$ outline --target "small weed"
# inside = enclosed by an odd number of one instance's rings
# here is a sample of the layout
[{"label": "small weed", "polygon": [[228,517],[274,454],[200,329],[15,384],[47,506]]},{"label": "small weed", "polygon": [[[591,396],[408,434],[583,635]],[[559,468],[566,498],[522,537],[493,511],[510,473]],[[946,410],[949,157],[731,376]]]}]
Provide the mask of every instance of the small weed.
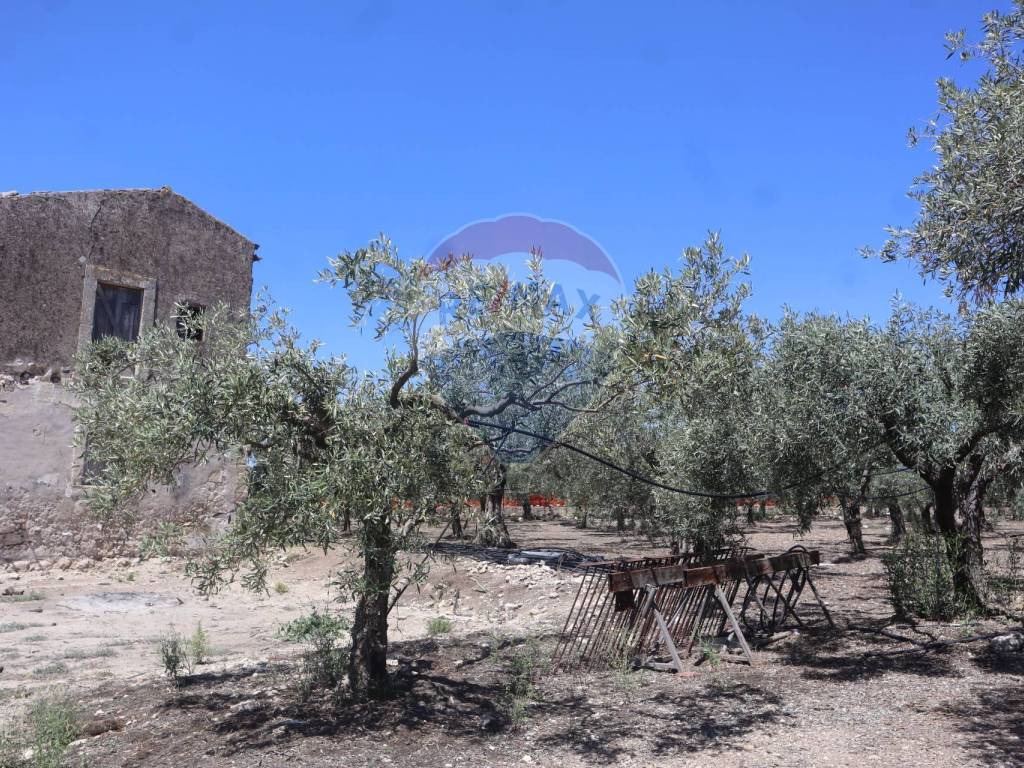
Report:
[{"label": "small weed", "polygon": [[170,679],[174,685],[179,685],[182,673],[191,674],[191,664],[186,643],[177,632],[172,629],[159,641],[158,652],[165,673]]},{"label": "small weed", "polygon": [[[21,742],[9,739],[6,749],[0,748],[0,760],[5,760],[7,754],[14,753],[12,762],[0,762],[0,765],[30,765],[34,768],[59,768],[67,746],[80,736],[79,715],[71,701],[63,698],[44,698],[37,701],[29,708]],[[31,761],[23,761],[19,753],[27,749],[32,749]]]},{"label": "small weed", "polygon": [[429,635],[434,636],[450,633],[453,628],[453,623],[448,617],[442,616],[438,616],[430,619],[427,625],[427,631]]},{"label": "small weed", "polygon": [[626,653],[618,653],[611,663],[611,668],[613,675],[613,682],[616,688],[626,693],[633,692],[640,688],[643,680],[643,669],[635,667],[634,660]]},{"label": "small weed", "polygon": [[705,638],[700,638],[699,643],[703,656],[707,658],[712,669],[718,669],[722,664],[722,660],[719,651],[712,642]]},{"label": "small weed", "polygon": [[25,642],[29,642],[33,643],[42,642],[47,640],[47,636],[40,634],[33,634],[27,636],[23,638]]},{"label": "small weed", "polygon": [[279,581],[274,584],[274,590],[277,594],[281,595],[289,593],[289,586],[283,582]]},{"label": "small weed", "polygon": [[65,674],[69,671],[67,665],[58,661],[37,668],[32,671],[33,677],[51,677]]},{"label": "small weed", "polygon": [[199,622],[189,640],[189,652],[191,659],[192,665],[200,665],[207,662],[211,654],[211,648],[208,635]]},{"label": "small weed", "polygon": [[15,622],[6,623],[0,624],[0,634],[19,631],[40,625],[35,624],[27,624]]},{"label": "small weed", "polygon": [[537,699],[537,690],[534,682],[540,661],[540,648],[535,640],[529,639],[524,645],[508,656],[508,669],[510,678],[505,687],[504,698],[504,708],[513,729],[519,730],[526,720],[528,707]]}]

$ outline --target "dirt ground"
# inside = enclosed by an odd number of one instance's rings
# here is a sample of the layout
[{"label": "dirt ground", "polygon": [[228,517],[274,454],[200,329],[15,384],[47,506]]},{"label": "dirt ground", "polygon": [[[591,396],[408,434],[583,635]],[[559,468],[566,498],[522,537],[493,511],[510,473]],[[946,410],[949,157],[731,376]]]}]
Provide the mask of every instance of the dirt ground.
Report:
[{"label": "dirt ground", "polygon": [[[194,593],[177,560],[101,565],[87,571],[0,573],[0,587],[24,592],[19,601],[0,601],[0,725],[15,723],[29,702],[48,693],[70,694],[88,719],[116,722],[118,729],[80,740],[68,750],[68,764],[94,766],[467,766],[697,766],[1024,766],[1024,653],[995,655],[976,636],[1006,631],[1007,624],[992,620],[972,624],[898,623],[886,599],[881,560],[888,528],[885,519],[865,521],[869,557],[851,560],[840,523],[824,520],[799,542],[823,553],[814,578],[840,629],[793,633],[756,652],[756,665],[689,663],[687,674],[613,672],[539,675],[536,696],[518,727],[495,717],[505,696],[511,656],[535,642],[543,659],[553,649],[579,578],[541,565],[508,565],[492,562],[498,556],[469,548],[433,568],[426,584],[405,594],[393,617],[392,652],[396,694],[388,700],[358,705],[324,696],[302,703],[295,682],[297,649],[275,638],[280,624],[330,603],[329,577],[344,556],[294,552],[272,572],[270,594],[253,595],[235,586],[207,599]],[[561,521],[515,522],[511,532],[521,547],[566,547],[599,557],[653,552],[647,543],[602,531],[581,531]],[[177,688],[161,675],[155,643],[172,628],[187,636],[201,622],[213,646],[213,657]],[[762,522],[750,532],[750,545],[771,554],[793,545],[797,528],[788,521]],[[449,634],[429,636],[428,620],[444,615],[454,622]],[[809,601],[800,611],[815,614]]]}]

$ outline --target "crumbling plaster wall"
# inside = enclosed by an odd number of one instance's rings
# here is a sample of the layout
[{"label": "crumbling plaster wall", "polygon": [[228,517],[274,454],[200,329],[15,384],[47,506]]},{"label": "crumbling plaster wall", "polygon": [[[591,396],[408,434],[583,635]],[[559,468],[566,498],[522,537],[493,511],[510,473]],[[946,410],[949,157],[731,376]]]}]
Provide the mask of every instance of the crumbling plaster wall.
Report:
[{"label": "crumbling plaster wall", "polygon": [[182,471],[174,488],[153,490],[138,504],[139,527],[129,535],[119,526],[104,526],[87,510],[86,489],[79,485],[80,449],[75,446],[72,393],[65,385],[79,347],[83,318],[83,286],[88,275],[125,275],[126,284],[145,282],[150,288],[146,298],[155,309],[145,320],[171,323],[176,302],[188,301],[210,306],[222,301],[241,311],[249,310],[255,245],[169,189],[34,194],[22,196],[0,195],[0,566],[33,567],[71,558],[98,557],[137,552],[139,534],[165,521],[192,521],[192,534],[222,526],[239,496],[240,467],[228,458]]},{"label": "crumbling plaster wall", "polygon": [[88,265],[110,273],[155,280],[155,321],[169,323],[177,302],[190,301],[209,306],[222,301],[233,307],[249,309],[255,244],[168,188],[153,190],[111,190],[0,196],[0,363],[9,373],[57,371],[71,369],[78,346],[84,282]]},{"label": "crumbling plaster wall", "polygon": [[196,537],[223,527],[240,493],[239,469],[226,459],[180,471],[175,487],[154,489],[137,504],[139,527],[129,532],[119,525],[104,525],[88,510],[85,488],[77,484],[77,461],[72,414],[74,398],[66,386],[36,377],[23,383],[7,376],[0,376],[0,499],[0,563],[37,564],[44,566],[64,558],[96,558],[137,553],[139,536],[156,529],[161,522],[185,523],[189,533]]}]

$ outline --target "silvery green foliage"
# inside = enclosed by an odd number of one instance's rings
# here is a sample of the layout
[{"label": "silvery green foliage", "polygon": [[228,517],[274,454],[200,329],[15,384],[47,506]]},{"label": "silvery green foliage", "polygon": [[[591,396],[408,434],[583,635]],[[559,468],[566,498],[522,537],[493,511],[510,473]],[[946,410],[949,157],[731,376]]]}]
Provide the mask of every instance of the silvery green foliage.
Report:
[{"label": "silvery green foliage", "polygon": [[[911,470],[934,495],[937,523],[950,542],[957,541],[956,598],[966,604],[983,605],[985,593],[981,525],[985,495],[993,480],[1020,466],[1024,424],[1024,303],[1009,300],[985,308],[962,320],[897,303],[889,322],[880,328],[863,321],[845,321],[832,317],[787,315],[779,327],[766,368],[764,450],[774,474],[773,485],[780,487],[803,514],[805,524],[822,501],[843,487],[843,478],[898,464]],[[803,472],[808,481],[794,486]],[[859,490],[864,496],[871,485]]]},{"label": "silvery green foliage", "polygon": [[[653,509],[653,489],[649,484],[559,446],[553,446],[529,466],[529,475],[534,491],[566,499],[572,507],[602,521],[618,516],[631,518],[650,531]],[[598,411],[579,415],[560,436],[563,442],[584,447],[615,465],[645,478],[658,477],[659,426],[657,408],[641,394],[633,395],[623,394]]]},{"label": "silvery green foliage", "polygon": [[906,305],[897,305],[888,324],[872,333],[862,377],[868,412],[882,428],[886,443],[903,463],[927,475],[969,460],[987,474],[998,475],[1020,460],[1020,445],[1024,433],[1024,302],[1008,301],[982,309],[962,322],[935,312],[920,311]]},{"label": "silvery green foliage", "polygon": [[[227,534],[189,565],[202,588],[212,589],[241,569],[248,587],[263,588],[269,553],[295,545],[327,549],[342,542],[346,511],[356,523],[356,545],[367,522],[385,522],[396,531],[388,558],[407,546],[418,524],[433,517],[437,504],[464,495],[473,468],[464,460],[470,434],[424,406],[397,410],[388,407],[386,390],[376,381],[358,376],[341,358],[319,358],[316,344],[302,345],[283,315],[263,305],[249,319],[231,319],[223,308],[209,311],[203,319],[204,340],[200,343],[180,338],[173,328],[151,328],[134,345],[106,339],[88,349],[80,364],[76,381],[81,401],[76,420],[88,439],[90,454],[105,466],[89,498],[95,512],[132,523],[132,502],[151,485],[173,485],[179,467],[225,455],[236,458],[245,474],[245,490]],[[360,594],[390,586],[360,584],[358,575],[348,574],[341,580]]]},{"label": "silvery green foliage", "polygon": [[888,323],[880,328],[862,320],[842,320],[833,316],[787,314],[778,327],[765,370],[761,411],[765,414],[764,449],[775,474],[775,485],[782,486],[803,474],[820,479],[790,493],[819,499],[843,477],[871,463],[891,466],[894,460],[923,474],[935,474],[944,467],[956,467],[971,455],[983,459],[992,470],[1002,471],[1017,459],[1024,421],[1024,303],[1006,302],[979,311],[965,322],[898,303]]},{"label": "silvery green foliage", "polygon": [[[755,423],[754,389],[763,340],[762,323],[742,313],[742,304],[750,292],[749,285],[741,279],[747,270],[748,258],[730,259],[718,235],[712,233],[701,247],[686,248],[679,271],[652,272],[637,280],[633,294],[616,305],[616,316],[621,326],[618,381],[645,395],[653,412],[643,415],[654,428],[656,477],[667,485],[727,495],[757,489],[763,477],[757,456],[752,455],[752,429]],[[703,551],[733,543],[737,533],[735,522],[738,499],[707,499],[659,489],[653,490],[653,530]]]},{"label": "silvery green foliage", "polygon": [[[439,264],[403,260],[389,241],[381,237],[362,250],[340,254],[321,275],[323,282],[346,287],[351,302],[354,325],[374,318],[376,338],[398,342],[389,359],[391,403],[397,407],[414,397],[456,422],[475,420],[499,426],[475,428],[483,446],[502,462],[527,459],[545,443],[508,432],[510,425],[552,438],[562,430],[574,414],[592,406],[608,368],[605,357],[594,355],[594,343],[609,334],[593,313],[582,337],[573,332],[574,309],[553,302],[553,284],[544,278],[542,257],[536,253],[530,260],[527,279],[515,282],[502,264],[478,265],[467,257],[452,257]],[[406,391],[411,382],[420,382],[423,388],[412,395]]]},{"label": "silvery green foliage", "polygon": [[758,427],[756,440],[758,453],[769,475],[768,483],[785,504],[799,513],[802,526],[807,527],[824,502],[839,495],[855,496],[863,470],[880,459],[875,455],[882,439],[881,428],[868,412],[861,380],[871,331],[866,321],[844,321],[836,317],[813,314],[802,317],[788,311],[772,333],[772,342],[765,366],[758,372],[757,401]]},{"label": "silvery green foliage", "polygon": [[[918,262],[923,274],[948,280],[947,292],[965,302],[970,299],[980,303],[1024,290],[1024,55],[1024,2],[1016,0],[1010,14],[990,13],[983,18],[984,33],[979,43],[969,44],[964,30],[946,36],[949,55],[981,63],[985,69],[974,86],[960,87],[950,78],[938,80],[938,114],[924,126],[923,137],[930,140],[937,157],[935,166],[918,177],[909,195],[921,204],[917,220],[910,228],[889,228],[891,238],[880,251],[884,259],[908,258]],[[912,145],[919,140],[915,130],[910,133]]]}]

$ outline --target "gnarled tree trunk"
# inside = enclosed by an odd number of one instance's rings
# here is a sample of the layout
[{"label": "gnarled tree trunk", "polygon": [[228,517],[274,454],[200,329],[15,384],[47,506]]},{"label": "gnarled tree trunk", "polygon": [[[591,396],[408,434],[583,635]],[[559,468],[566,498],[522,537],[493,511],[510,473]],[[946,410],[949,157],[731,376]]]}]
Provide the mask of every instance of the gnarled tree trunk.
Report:
[{"label": "gnarled tree trunk", "polygon": [[452,502],[450,509],[450,525],[452,536],[457,539],[461,539],[465,536],[460,513],[460,502]]},{"label": "gnarled tree trunk", "polygon": [[984,610],[987,590],[984,572],[984,559],[981,535],[983,523],[982,505],[988,481],[980,476],[980,461],[974,466],[969,465],[963,468],[959,480],[955,469],[947,467],[929,482],[935,495],[934,520],[945,540],[953,571],[954,588],[959,602],[967,609]]},{"label": "gnarled tree trunk", "polygon": [[508,530],[503,514],[503,505],[506,483],[505,467],[498,467],[498,479],[495,485],[487,495],[481,498],[481,522],[477,532],[475,543],[480,546],[510,549],[515,547]]},{"label": "gnarled tree trunk", "polygon": [[848,500],[844,497],[840,497],[843,520],[854,554],[866,554],[866,549],[863,540],[862,524],[859,498]]},{"label": "gnarled tree trunk", "polygon": [[363,697],[376,695],[386,690],[388,681],[387,667],[388,637],[388,607],[394,570],[394,557],[392,535],[389,518],[386,514],[380,519],[374,518],[364,522],[361,535],[365,537],[362,591],[357,602],[351,632],[352,645],[349,658],[348,675],[350,690],[354,696]]},{"label": "gnarled tree trunk", "polygon": [[894,500],[888,506],[891,523],[891,527],[889,541],[894,544],[898,544],[903,538],[906,533],[906,526],[903,511],[898,502]]},{"label": "gnarled tree trunk", "polygon": [[523,512],[522,515],[522,520],[525,521],[533,520],[532,508],[529,496],[523,496],[521,502]]}]

